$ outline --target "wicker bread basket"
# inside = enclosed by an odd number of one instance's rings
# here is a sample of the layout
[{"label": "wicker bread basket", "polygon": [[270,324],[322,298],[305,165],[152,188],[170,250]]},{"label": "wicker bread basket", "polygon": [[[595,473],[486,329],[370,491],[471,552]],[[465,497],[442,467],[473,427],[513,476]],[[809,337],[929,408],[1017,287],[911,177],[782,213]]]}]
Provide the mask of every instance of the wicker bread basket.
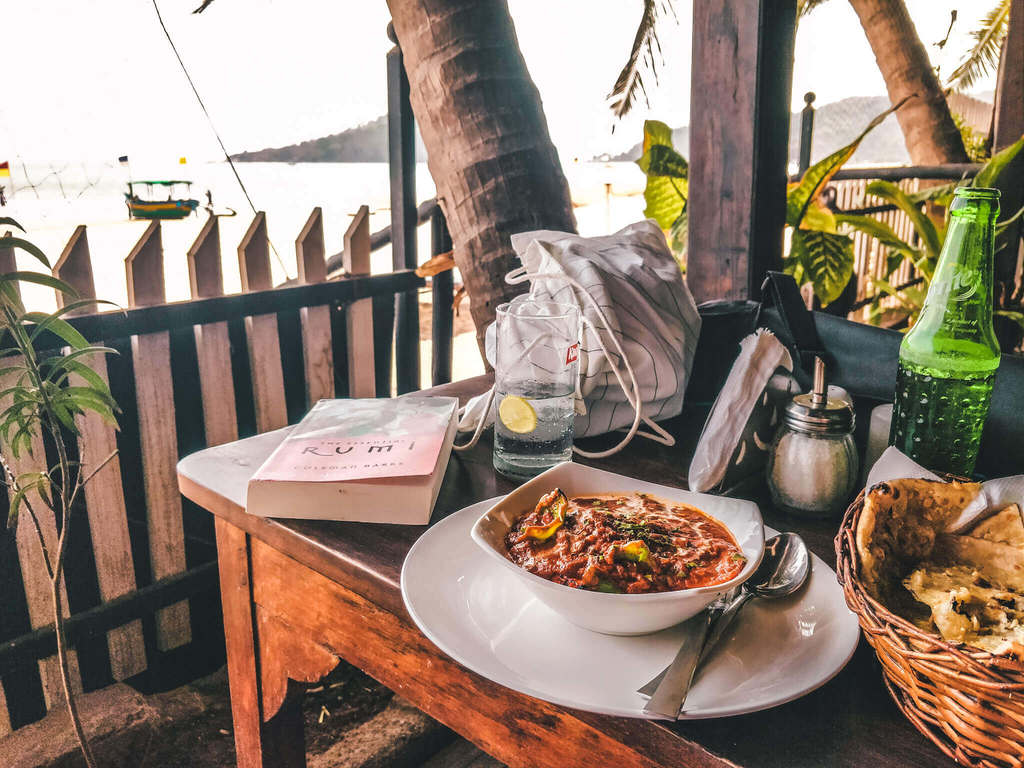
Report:
[{"label": "wicker bread basket", "polygon": [[864,505],[863,491],[847,510],[835,541],[838,579],[843,589],[848,606],[857,616],[862,629],[882,665],[886,685],[901,710],[916,727],[945,753],[962,765],[989,768],[1024,767],[1024,663],[1008,656],[997,656],[965,645],[948,643],[937,634],[928,633],[888,610],[865,591],[861,582],[861,565],[855,542],[855,533]]}]

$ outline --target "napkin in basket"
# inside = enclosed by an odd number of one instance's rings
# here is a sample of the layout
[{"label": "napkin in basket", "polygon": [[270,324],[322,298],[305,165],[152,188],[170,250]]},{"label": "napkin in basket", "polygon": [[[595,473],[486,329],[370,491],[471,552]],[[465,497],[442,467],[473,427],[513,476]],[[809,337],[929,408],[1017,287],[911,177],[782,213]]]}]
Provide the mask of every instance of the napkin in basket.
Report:
[{"label": "napkin in basket", "polygon": [[[979,493],[947,528],[947,532],[959,533],[971,527],[975,522],[991,513],[1001,510],[1014,503],[1024,511],[1024,475],[1014,475],[987,481],[981,484],[981,489]],[[906,478],[940,480],[938,476],[911,459],[895,447],[890,446],[881,455],[868,474],[866,488],[870,488],[877,483]]]}]

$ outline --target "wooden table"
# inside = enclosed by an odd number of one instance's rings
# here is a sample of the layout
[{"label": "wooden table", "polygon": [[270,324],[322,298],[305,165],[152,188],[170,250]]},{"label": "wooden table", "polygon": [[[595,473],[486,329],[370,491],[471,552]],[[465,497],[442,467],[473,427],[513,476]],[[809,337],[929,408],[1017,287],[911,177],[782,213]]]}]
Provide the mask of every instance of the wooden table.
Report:
[{"label": "wooden table", "polygon": [[[257,465],[280,439],[272,433],[193,454],[180,462],[178,474],[182,494],[215,514],[230,685],[238,765],[283,768],[305,765],[300,701],[305,685],[321,679],[344,658],[503,762],[523,768],[589,766],[727,766],[797,768],[808,766],[936,767],[954,765],[905,720],[888,696],[876,658],[863,640],[850,665],[822,688],[792,703],[752,715],[672,724],[602,716],[565,709],[506,689],[459,666],[433,646],[411,622],[402,604],[398,577],[405,554],[424,529],[418,527],[265,519],[244,512],[245,484]],[[650,481],[682,485],[704,413],[687,413],[665,424],[680,442],[671,449],[638,438],[623,454],[593,464]],[[490,440],[485,439],[472,451],[452,455],[433,521],[470,504],[511,490],[514,486],[492,471]],[[799,531],[815,553],[832,564],[835,523],[811,523],[786,518],[759,499],[766,522],[779,529]],[[482,377],[439,388],[435,392],[466,397],[483,390],[490,382]]]}]

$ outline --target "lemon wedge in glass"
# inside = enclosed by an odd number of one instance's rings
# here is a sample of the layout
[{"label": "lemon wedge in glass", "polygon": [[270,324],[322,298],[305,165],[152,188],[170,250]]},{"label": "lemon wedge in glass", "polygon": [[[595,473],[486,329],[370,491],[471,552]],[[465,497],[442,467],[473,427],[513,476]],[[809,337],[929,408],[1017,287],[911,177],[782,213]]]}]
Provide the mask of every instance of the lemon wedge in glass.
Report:
[{"label": "lemon wedge in glass", "polygon": [[519,434],[526,434],[535,430],[537,426],[537,415],[531,404],[520,396],[508,395],[499,404],[498,413],[500,420],[511,432]]}]

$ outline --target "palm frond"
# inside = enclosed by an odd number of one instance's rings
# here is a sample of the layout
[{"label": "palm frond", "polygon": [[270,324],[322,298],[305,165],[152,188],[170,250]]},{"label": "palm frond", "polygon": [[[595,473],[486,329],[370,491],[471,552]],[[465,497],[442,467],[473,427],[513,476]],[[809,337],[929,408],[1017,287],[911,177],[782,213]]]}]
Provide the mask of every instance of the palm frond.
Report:
[{"label": "palm frond", "polygon": [[983,18],[979,27],[971,32],[974,43],[947,81],[948,86],[961,91],[969,89],[982,77],[997,67],[1001,49],[1007,31],[1011,0],[999,0],[996,4]]},{"label": "palm frond", "polygon": [[799,0],[798,5],[798,17],[804,17],[823,4],[828,0]]},{"label": "palm frond", "polygon": [[657,35],[657,27],[659,18],[669,15],[676,19],[671,0],[644,0],[642,14],[628,59],[619,74],[612,89],[607,98],[611,101],[610,107],[616,118],[620,118],[630,111],[638,95],[642,95],[647,102],[646,86],[643,81],[644,72],[649,71],[657,83],[657,65],[663,61],[661,47]]}]

